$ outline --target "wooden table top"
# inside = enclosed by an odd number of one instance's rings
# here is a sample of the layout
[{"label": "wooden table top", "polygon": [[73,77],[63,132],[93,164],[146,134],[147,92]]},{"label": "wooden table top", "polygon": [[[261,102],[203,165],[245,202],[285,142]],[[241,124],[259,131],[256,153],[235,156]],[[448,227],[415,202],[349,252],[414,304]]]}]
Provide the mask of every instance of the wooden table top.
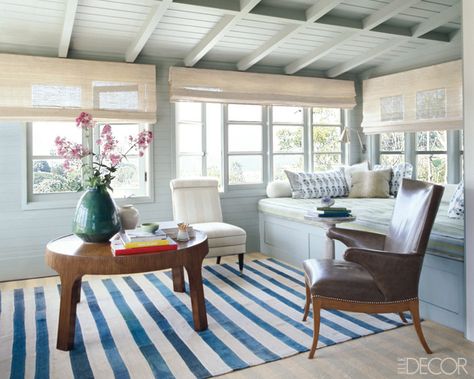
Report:
[{"label": "wooden table top", "polygon": [[202,260],[209,252],[206,234],[196,230],[195,237],[185,242],[178,242],[178,250],[171,250],[128,255],[114,256],[109,243],[86,243],[74,235],[63,236],[48,243],[46,247],[45,258],[47,264],[60,274],[67,272],[75,275],[94,274],[106,275],[111,274],[121,274],[151,271],[189,265],[195,260]]},{"label": "wooden table top", "polygon": [[[132,255],[115,256],[112,252],[109,242],[103,243],[86,243],[76,236],[72,234],[70,235],[63,236],[51,241],[47,245],[46,250],[47,254],[56,254],[74,257],[109,257],[117,259],[124,257],[129,257]],[[186,242],[178,241],[177,240],[178,246],[177,250],[169,250],[174,252],[186,249],[198,245],[208,238],[204,233],[195,230],[195,237]],[[139,256],[154,254],[161,254],[165,251],[161,251],[159,252],[153,253],[133,254]]]}]

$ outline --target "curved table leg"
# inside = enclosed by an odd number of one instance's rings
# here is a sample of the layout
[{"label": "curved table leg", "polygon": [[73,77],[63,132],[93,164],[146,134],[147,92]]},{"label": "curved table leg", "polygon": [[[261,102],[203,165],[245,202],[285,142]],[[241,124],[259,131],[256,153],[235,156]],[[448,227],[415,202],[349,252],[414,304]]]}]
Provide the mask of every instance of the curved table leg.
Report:
[{"label": "curved table leg", "polygon": [[195,331],[199,331],[206,330],[208,326],[207,319],[205,302],[203,286],[202,280],[201,265],[202,262],[197,262],[193,261],[190,265],[185,266],[188,274],[189,280],[190,293],[193,317]]},{"label": "curved table leg", "polygon": [[78,277],[67,274],[60,275],[61,283],[60,304],[60,308],[58,326],[57,349],[67,351],[73,347],[74,343],[76,319],[76,308],[77,304],[80,300],[81,282],[81,276]]},{"label": "curved table leg", "polygon": [[172,268],[172,272],[173,290],[176,292],[185,292],[185,288],[184,273],[183,266],[178,266],[180,267],[174,267]]}]

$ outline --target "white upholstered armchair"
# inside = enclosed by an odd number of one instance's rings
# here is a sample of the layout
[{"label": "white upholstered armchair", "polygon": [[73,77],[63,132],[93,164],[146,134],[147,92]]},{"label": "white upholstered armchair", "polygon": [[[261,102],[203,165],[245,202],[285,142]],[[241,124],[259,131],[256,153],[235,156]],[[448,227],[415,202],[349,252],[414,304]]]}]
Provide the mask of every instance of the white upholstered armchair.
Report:
[{"label": "white upholstered armchair", "polygon": [[238,255],[240,272],[243,270],[244,254],[246,251],[246,233],[242,228],[229,224],[223,222],[217,179],[208,177],[200,177],[198,178],[175,179],[170,182],[172,196],[173,214],[175,220],[181,222],[189,223],[197,230],[203,231],[208,237],[209,250],[208,257],[217,257],[217,263],[220,263],[221,256],[234,255]]}]

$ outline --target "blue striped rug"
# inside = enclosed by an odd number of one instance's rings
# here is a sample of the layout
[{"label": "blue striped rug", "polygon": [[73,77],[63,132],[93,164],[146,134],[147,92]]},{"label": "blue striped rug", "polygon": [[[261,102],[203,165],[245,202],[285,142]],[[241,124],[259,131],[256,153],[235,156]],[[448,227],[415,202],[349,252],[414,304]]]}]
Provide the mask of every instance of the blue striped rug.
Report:
[{"label": "blue striped rug", "polygon": [[[203,270],[209,329],[198,333],[194,332],[189,295],[173,292],[169,271],[101,279],[90,277],[83,282],[81,303],[78,303],[75,348],[70,352],[63,352],[55,349],[59,303],[58,278],[52,278],[0,284],[0,378],[173,378],[204,378],[280,359],[308,350],[312,339],[312,320],[301,322],[304,299],[303,275],[301,271],[273,259],[264,259],[247,262],[243,276],[239,275],[237,265],[206,266]],[[319,347],[326,346],[401,326],[398,316],[393,314],[379,315],[356,314],[337,311],[323,311]]]}]

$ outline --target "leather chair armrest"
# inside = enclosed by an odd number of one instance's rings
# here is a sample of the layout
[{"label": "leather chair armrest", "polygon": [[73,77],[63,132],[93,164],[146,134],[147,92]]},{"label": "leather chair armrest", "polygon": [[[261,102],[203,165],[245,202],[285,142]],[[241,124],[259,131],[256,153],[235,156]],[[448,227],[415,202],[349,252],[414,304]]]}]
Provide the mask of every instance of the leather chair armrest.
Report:
[{"label": "leather chair armrest", "polygon": [[335,227],[328,230],[327,235],[329,238],[340,241],[344,244],[349,247],[354,247],[381,250],[384,248],[385,240],[386,236],[382,234],[374,233],[370,232],[338,228]]},{"label": "leather chair armrest", "polygon": [[418,286],[420,273],[423,260],[423,256],[419,254],[398,253],[376,250],[357,248],[348,248],[343,256],[345,260],[360,264],[372,275],[376,284],[385,297],[387,301],[407,300],[418,296]]}]

